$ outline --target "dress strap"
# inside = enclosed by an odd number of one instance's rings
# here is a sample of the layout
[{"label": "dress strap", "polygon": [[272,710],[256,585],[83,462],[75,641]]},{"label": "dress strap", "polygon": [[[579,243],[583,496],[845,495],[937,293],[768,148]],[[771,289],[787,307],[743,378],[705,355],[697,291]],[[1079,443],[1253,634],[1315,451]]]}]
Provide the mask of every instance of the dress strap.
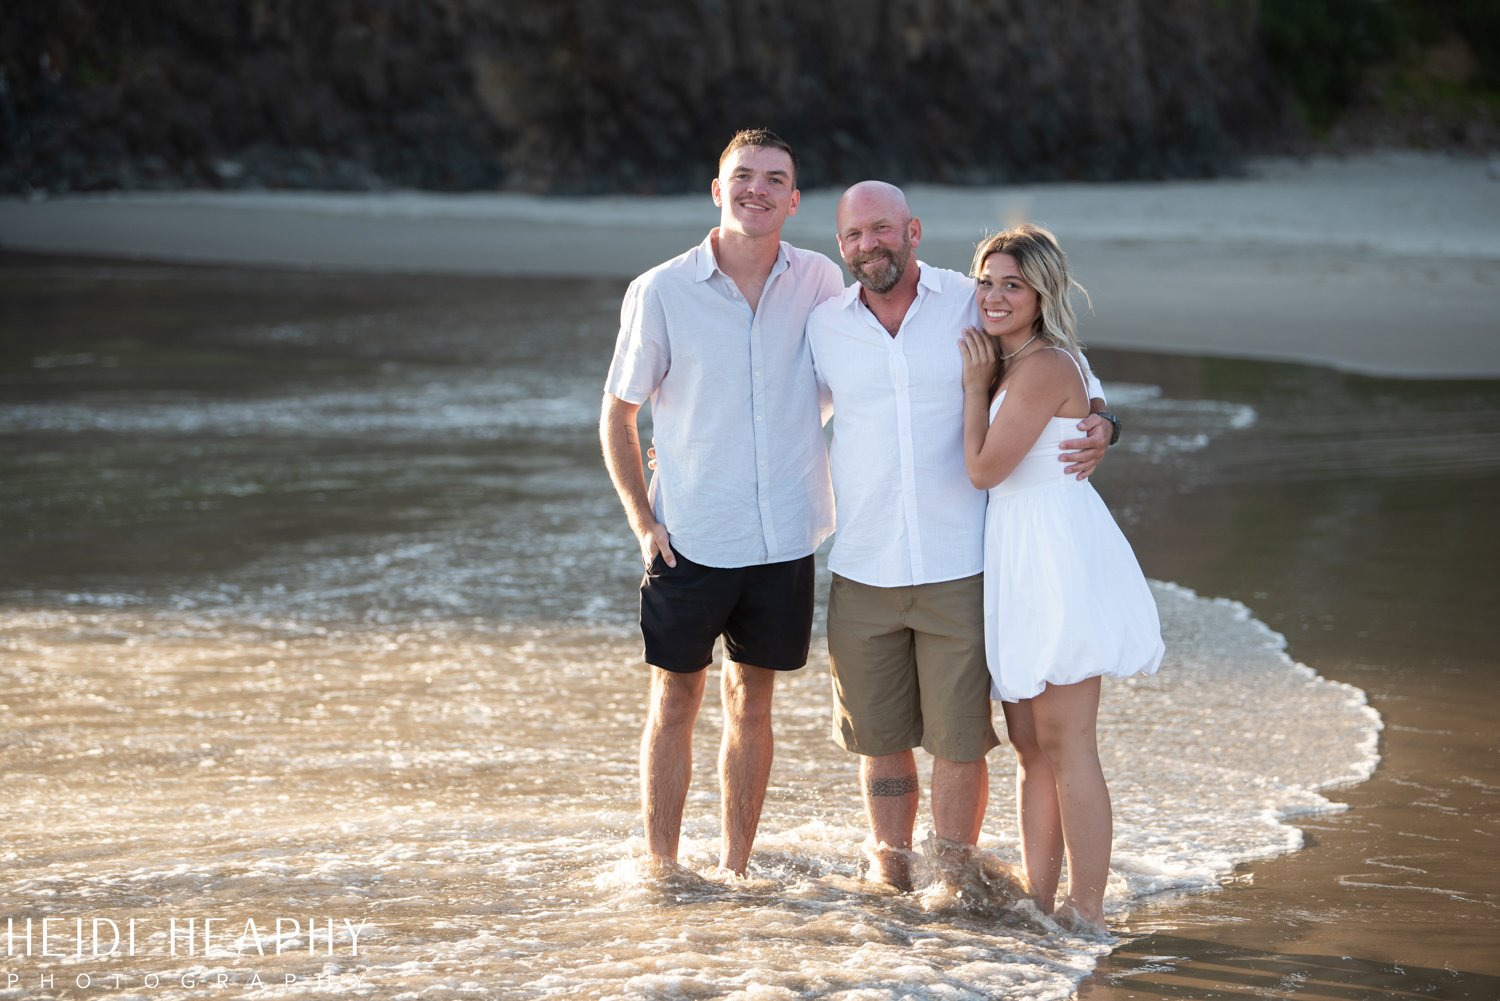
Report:
[{"label": "dress strap", "polygon": [[1085,400],[1089,400],[1089,387],[1087,378],[1084,374],[1081,366],[1073,353],[1063,348],[1053,345],[1049,345],[1048,349],[1062,352],[1072,361],[1083,383],[1085,394]]}]

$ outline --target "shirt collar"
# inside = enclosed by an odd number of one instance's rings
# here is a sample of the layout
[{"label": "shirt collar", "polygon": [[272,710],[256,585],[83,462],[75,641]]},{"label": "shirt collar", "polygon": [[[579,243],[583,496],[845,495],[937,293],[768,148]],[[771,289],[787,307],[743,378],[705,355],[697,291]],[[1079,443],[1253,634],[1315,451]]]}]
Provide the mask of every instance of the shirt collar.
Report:
[{"label": "shirt collar", "polygon": [[711,230],[700,244],[695,277],[695,281],[700,282],[707,281],[718,269],[713,247],[713,235],[716,230]]},{"label": "shirt collar", "polygon": [[[694,281],[701,282],[709,280],[715,272],[720,271],[713,247],[713,236],[717,231],[717,227],[708,233],[700,245]],[[771,271],[772,277],[784,271],[790,266],[789,247],[786,241],[779,241],[776,261]]]},{"label": "shirt collar", "polygon": [[[914,265],[918,267],[918,278],[919,298],[923,289],[934,292],[941,291],[941,284],[936,272],[922,261],[916,260]],[[850,308],[860,301],[859,297],[862,287],[857,280],[844,289],[841,300],[841,307]]]}]

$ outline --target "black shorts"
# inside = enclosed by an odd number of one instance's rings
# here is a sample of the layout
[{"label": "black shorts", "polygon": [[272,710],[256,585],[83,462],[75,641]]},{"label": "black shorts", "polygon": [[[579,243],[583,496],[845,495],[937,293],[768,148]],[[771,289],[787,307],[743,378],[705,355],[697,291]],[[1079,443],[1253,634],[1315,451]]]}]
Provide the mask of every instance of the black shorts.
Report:
[{"label": "black shorts", "polygon": [[696,673],[712,663],[714,642],[721,634],[725,641],[725,655],[730,661],[775,670],[795,670],[807,663],[814,606],[814,557],[742,568],[718,568],[699,565],[677,553],[677,567],[668,567],[658,553],[641,584],[641,621],[646,663],[677,673]]}]

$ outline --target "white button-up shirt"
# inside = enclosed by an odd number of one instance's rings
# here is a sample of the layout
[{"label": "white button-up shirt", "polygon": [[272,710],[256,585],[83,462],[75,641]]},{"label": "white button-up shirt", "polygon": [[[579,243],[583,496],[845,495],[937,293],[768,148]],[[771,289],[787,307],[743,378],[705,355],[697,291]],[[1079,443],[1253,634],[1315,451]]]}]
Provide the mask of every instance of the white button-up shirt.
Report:
[{"label": "white button-up shirt", "polygon": [[[831,448],[831,469],[838,514],[838,532],[827,564],[834,573],[871,586],[895,587],[955,580],[982,572],[986,492],[972,486],[964,463],[962,361],[958,343],[965,327],[979,325],[974,279],[960,273],[919,263],[918,294],[893,338],[862,302],[858,283],[816,309],[808,321],[808,338],[820,387],[831,396],[835,415]],[[1097,382],[1090,374],[1089,395],[1103,397]]]},{"label": "white button-up shirt", "polygon": [[805,336],[806,317],[815,305],[842,290],[842,271],[827,256],[783,243],[754,312],[732,280],[717,267],[710,235],[702,244],[640,276],[629,286],[622,305],[620,333],[604,390],[631,404],[649,403],[658,465],[649,488],[656,519],[668,528],[672,548],[694,562],[717,567],[751,566],[797,559],[811,554],[833,530],[833,504],[819,409],[819,393]]}]

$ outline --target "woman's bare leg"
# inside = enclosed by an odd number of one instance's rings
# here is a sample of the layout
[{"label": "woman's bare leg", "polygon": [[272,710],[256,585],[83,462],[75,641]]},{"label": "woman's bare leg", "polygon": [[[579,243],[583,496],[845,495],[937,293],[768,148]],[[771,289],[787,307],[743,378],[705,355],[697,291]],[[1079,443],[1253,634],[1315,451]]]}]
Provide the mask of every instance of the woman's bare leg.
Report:
[{"label": "woman's bare leg", "polygon": [[1101,682],[1097,677],[1070,685],[1050,686],[1030,702],[1037,739],[1053,771],[1069,875],[1067,896],[1061,905],[1086,924],[1104,929],[1103,899],[1108,877],[1112,845],[1112,807],[1097,748],[1096,728]]}]

